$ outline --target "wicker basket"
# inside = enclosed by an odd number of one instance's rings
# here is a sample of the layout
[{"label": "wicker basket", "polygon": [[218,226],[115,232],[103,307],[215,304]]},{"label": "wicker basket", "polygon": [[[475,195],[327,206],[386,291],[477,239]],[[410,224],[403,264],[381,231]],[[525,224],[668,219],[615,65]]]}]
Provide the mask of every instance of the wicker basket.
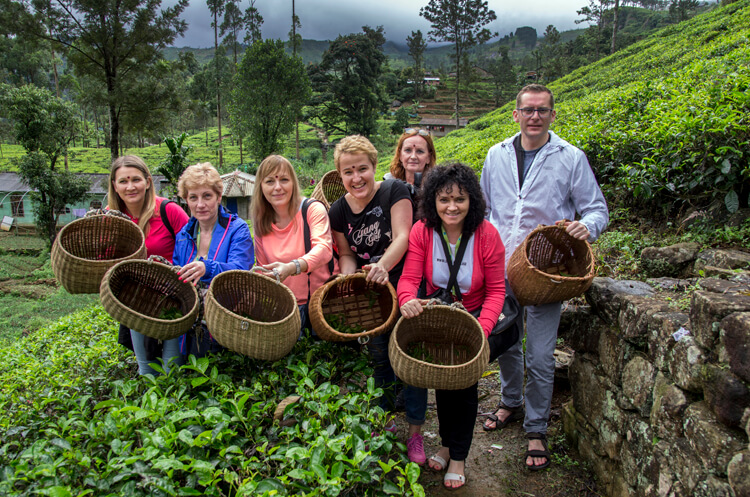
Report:
[{"label": "wicker basket", "polygon": [[105,273],[113,266],[122,261],[132,259],[145,259],[146,253],[143,233],[138,225],[127,219],[112,215],[96,215],[78,219],[64,226],[56,238],[51,251],[51,265],[58,282],[71,294],[99,292],[100,284]]},{"label": "wicker basket", "polygon": [[537,305],[563,301],[580,295],[588,289],[594,278],[594,260],[590,244],[586,241],[577,239],[567,233],[562,225],[544,226],[540,225],[529,234],[521,245],[516,248],[509,261],[507,269],[508,280],[516,297],[521,305]]},{"label": "wicker basket", "polygon": [[[362,272],[340,276],[322,286],[314,292],[310,299],[308,310],[312,327],[319,337],[327,341],[340,342],[379,335],[391,330],[396,321],[398,308],[396,292],[391,284],[382,285],[366,281],[366,274]],[[335,320],[341,325],[360,328],[364,331],[348,333],[337,331],[332,325]]]},{"label": "wicker basket", "polygon": [[312,198],[320,201],[329,209],[334,202],[347,193],[344,187],[340,176],[337,170],[331,170],[324,174],[320,181],[316,185],[311,195]]},{"label": "wicker basket", "polygon": [[[416,387],[452,390],[468,388],[479,380],[489,361],[489,345],[479,322],[470,314],[464,310],[452,306],[438,305],[427,305],[421,314],[411,319],[400,318],[389,341],[389,357],[396,376],[408,384]],[[429,361],[414,358],[409,354],[414,346],[419,347],[422,356],[429,356]]]},{"label": "wicker basket", "polygon": [[233,351],[256,359],[277,360],[285,356],[292,350],[300,335],[301,322],[295,296],[289,288],[273,279],[251,271],[231,270],[220,273],[212,281],[205,299],[205,320],[211,335],[223,346]]},{"label": "wicker basket", "polygon": [[[178,337],[190,329],[199,315],[200,303],[198,294],[193,285],[180,281],[175,267],[149,260],[129,260],[118,263],[107,272],[101,281],[100,294],[102,306],[114,319],[144,335],[157,339],[166,340]],[[175,319],[162,319],[164,311],[179,310],[182,316]]]}]

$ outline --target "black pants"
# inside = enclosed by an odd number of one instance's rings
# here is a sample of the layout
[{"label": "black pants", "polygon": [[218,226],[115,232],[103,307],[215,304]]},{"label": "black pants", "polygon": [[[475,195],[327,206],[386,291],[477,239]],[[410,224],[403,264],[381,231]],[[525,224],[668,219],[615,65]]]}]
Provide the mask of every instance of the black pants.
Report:
[{"label": "black pants", "polygon": [[442,446],[449,447],[450,460],[464,461],[468,455],[472,441],[478,406],[478,384],[476,383],[470,387],[460,390],[436,390],[436,400],[440,434],[442,441]]}]

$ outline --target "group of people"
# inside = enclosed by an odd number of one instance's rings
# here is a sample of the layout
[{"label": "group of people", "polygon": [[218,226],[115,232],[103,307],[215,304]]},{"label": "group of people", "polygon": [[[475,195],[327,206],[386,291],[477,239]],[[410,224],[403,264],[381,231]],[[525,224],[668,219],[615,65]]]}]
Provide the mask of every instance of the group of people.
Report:
[{"label": "group of people", "polygon": [[[179,278],[204,290],[215,275],[230,269],[257,270],[277,277],[292,290],[297,300],[303,329],[309,327],[307,304],[311,294],[337,272],[348,274],[364,268],[369,281],[396,287],[401,315],[408,320],[423,312],[427,295],[444,288],[476,316],[487,338],[500,317],[508,288],[503,274],[511,254],[535,226],[565,220],[566,231],[576,238],[593,241],[607,226],[607,206],[583,152],[548,130],[555,117],[553,94],[543,85],[528,85],[518,94],[513,117],[521,132],[489,149],[480,180],[471,168],[458,162],[436,166],[436,152],[429,132],[410,127],[400,136],[390,168],[383,181],[376,181],[377,150],[366,138],[356,135],[343,138],[334,149],[334,163],[347,193],[332,204],[328,212],[322,203],[303,198],[293,166],[283,156],[271,155],[259,164],[251,207],[253,237],[246,223],[221,205],[223,184],[217,170],[207,163],[188,167],[180,179],[177,190],[191,212],[190,218],[178,204],[156,196],[153,180],[144,162],[134,155],[115,159],[110,174],[109,207],[124,212],[145,231],[148,255],[160,255],[180,266]],[[524,463],[533,471],[549,466],[551,458],[546,439],[554,371],[554,349],[561,308],[557,303],[525,307],[525,355],[520,337],[499,356],[502,400],[483,425],[485,430],[497,430],[522,419],[529,443]],[[472,441],[478,405],[477,383],[461,391],[436,390],[441,448],[427,460],[421,430],[426,418],[427,390],[406,385],[404,389],[409,459],[446,473],[443,482],[448,489],[465,485],[465,463]],[[205,327],[159,344],[134,330],[127,330],[141,374],[158,374],[153,365],[159,358],[166,373],[190,354],[201,356],[221,349]],[[389,333],[372,338],[367,345],[373,360],[375,384],[384,390],[379,406],[388,414],[385,429],[395,433],[395,402],[397,381],[388,356]]]}]

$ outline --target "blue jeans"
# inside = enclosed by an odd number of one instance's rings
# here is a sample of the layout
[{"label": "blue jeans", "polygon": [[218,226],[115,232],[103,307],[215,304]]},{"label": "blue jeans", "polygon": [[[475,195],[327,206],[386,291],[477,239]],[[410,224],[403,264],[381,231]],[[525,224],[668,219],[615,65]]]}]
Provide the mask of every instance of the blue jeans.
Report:
[{"label": "blue jeans", "polygon": [[405,415],[407,422],[412,425],[421,425],[425,424],[427,406],[428,390],[424,388],[415,387],[407,384],[404,389]]},{"label": "blue jeans", "polygon": [[376,387],[383,388],[384,392],[379,402],[379,406],[386,412],[392,412],[395,408],[395,393],[396,377],[391,365],[388,354],[388,344],[391,332],[380,335],[371,338],[367,345],[369,351],[372,356],[374,364],[374,378]]},{"label": "blue jeans", "polygon": [[[154,376],[160,375],[160,373],[153,369],[151,363],[158,363],[158,361],[151,361],[147,360],[147,354],[144,341],[146,337],[133,329],[130,330],[133,348],[138,364],[140,375],[150,374]],[[162,353],[163,369],[167,374],[170,370],[170,363],[178,366],[183,364],[183,357],[180,353],[179,348],[179,337],[177,338],[163,341],[163,349]]]}]

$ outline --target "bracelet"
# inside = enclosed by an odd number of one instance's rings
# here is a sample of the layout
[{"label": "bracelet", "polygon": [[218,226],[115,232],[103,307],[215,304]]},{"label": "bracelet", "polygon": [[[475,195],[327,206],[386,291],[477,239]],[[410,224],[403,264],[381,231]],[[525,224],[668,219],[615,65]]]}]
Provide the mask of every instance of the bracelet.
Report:
[{"label": "bracelet", "polygon": [[297,275],[301,274],[302,270],[301,269],[301,265],[298,259],[295,259],[291,261],[294,263],[296,272],[295,275]]}]

